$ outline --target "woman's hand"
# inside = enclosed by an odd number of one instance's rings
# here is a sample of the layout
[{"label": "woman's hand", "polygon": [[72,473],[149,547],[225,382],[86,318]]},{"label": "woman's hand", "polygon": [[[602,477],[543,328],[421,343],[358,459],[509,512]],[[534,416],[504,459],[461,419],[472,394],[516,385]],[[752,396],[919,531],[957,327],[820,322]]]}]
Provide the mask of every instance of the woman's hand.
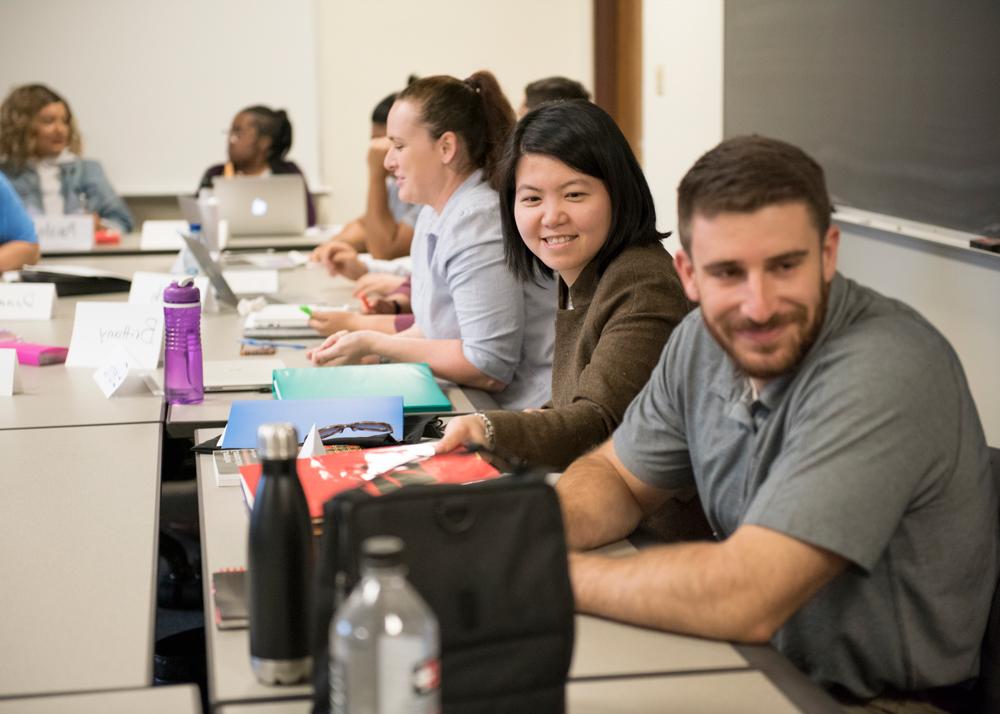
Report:
[{"label": "woman's hand", "polygon": [[321,264],[331,276],[343,275],[349,279],[356,280],[368,272],[368,268],[358,257],[357,251],[349,245],[341,241],[333,240],[315,248],[310,259]]},{"label": "woman's hand", "polygon": [[342,330],[331,335],[317,348],[308,351],[306,355],[315,366],[332,366],[373,363],[378,361],[378,355],[374,354],[374,345],[379,333],[367,330],[352,332]]},{"label": "woman's hand", "polygon": [[405,281],[405,277],[387,273],[377,273],[369,272],[357,279],[354,295],[356,297],[363,295],[367,297],[372,296],[385,296],[397,290]]},{"label": "woman's hand", "polygon": [[465,415],[452,419],[446,426],[443,437],[435,446],[435,453],[446,453],[470,443],[485,445],[487,440],[482,420],[477,415]]},{"label": "woman's hand", "polygon": [[313,312],[308,322],[309,326],[316,330],[322,335],[327,336],[339,331],[351,331],[359,329],[359,323],[357,314],[345,311],[325,311],[323,312]]}]

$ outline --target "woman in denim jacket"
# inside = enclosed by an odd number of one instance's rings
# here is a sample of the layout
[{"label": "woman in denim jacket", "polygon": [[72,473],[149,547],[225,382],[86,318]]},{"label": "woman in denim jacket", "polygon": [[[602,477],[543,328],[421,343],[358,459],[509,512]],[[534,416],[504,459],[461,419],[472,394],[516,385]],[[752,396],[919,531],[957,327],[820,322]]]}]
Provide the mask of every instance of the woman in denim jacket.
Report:
[{"label": "woman in denim jacket", "polygon": [[128,232],[133,228],[133,219],[125,203],[115,192],[98,161],[81,158],[81,138],[68,103],[54,91],[41,84],[19,86],[11,92],[0,107],[0,169],[9,179],[30,213],[36,215],[60,215],[74,213],[92,213],[95,217],[95,224]]}]

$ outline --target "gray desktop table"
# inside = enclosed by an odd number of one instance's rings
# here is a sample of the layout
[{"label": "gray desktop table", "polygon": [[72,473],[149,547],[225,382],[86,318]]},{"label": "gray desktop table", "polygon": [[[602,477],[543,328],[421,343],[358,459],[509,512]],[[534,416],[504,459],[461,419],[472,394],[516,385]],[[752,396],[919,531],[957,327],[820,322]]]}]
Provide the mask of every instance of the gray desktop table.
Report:
[{"label": "gray desktop table", "polygon": [[0,596],[0,696],[140,687],[151,684],[154,618],[161,427],[160,423],[0,430],[0,453],[2,457],[3,516],[0,520],[0,571],[5,574]]},{"label": "gray desktop table", "polygon": [[137,714],[199,714],[201,710],[198,688],[194,685],[167,686],[100,692],[56,695],[0,700],[0,714]]}]

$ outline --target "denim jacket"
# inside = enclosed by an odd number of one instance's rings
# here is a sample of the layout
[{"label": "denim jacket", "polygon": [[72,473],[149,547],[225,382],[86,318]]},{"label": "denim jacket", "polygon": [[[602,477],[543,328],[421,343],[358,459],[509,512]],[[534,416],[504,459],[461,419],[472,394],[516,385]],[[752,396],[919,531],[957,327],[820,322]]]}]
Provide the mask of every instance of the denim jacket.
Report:
[{"label": "denim jacket", "polygon": [[[62,195],[66,214],[80,210],[80,194],[86,194],[86,211],[95,213],[105,222],[125,232],[131,231],[134,223],[133,218],[124,201],[116,194],[99,163],[93,160],[74,157],[69,161],[59,164]],[[29,165],[15,171],[9,164],[2,164],[0,168],[8,177],[30,214],[39,215],[43,213],[43,208],[39,176],[36,170]]]}]

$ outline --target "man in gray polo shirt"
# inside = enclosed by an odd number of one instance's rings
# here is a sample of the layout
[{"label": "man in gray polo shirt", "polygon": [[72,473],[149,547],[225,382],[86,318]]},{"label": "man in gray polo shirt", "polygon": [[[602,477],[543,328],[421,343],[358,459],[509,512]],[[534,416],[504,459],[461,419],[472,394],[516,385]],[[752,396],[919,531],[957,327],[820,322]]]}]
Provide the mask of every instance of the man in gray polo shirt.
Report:
[{"label": "man in gray polo shirt", "polygon": [[776,140],[745,136],[724,142],[698,160],[679,186],[679,224],[682,246],[675,261],[689,298],[701,304],[674,332],[644,390],[635,398],[613,438],[572,465],[558,484],[570,546],[580,551],[622,538],[667,500],[672,490],[695,484],[718,541],[668,545],[618,559],[574,552],[570,564],[578,610],[649,626],[735,641],[772,643],[818,683],[859,700],[882,696],[923,701],[964,694],[964,683],[978,675],[979,651],[998,570],[998,499],[982,428],[958,358],[946,340],[915,311],[836,274],[839,229],[830,223],[831,208],[821,168],[801,150]]}]

